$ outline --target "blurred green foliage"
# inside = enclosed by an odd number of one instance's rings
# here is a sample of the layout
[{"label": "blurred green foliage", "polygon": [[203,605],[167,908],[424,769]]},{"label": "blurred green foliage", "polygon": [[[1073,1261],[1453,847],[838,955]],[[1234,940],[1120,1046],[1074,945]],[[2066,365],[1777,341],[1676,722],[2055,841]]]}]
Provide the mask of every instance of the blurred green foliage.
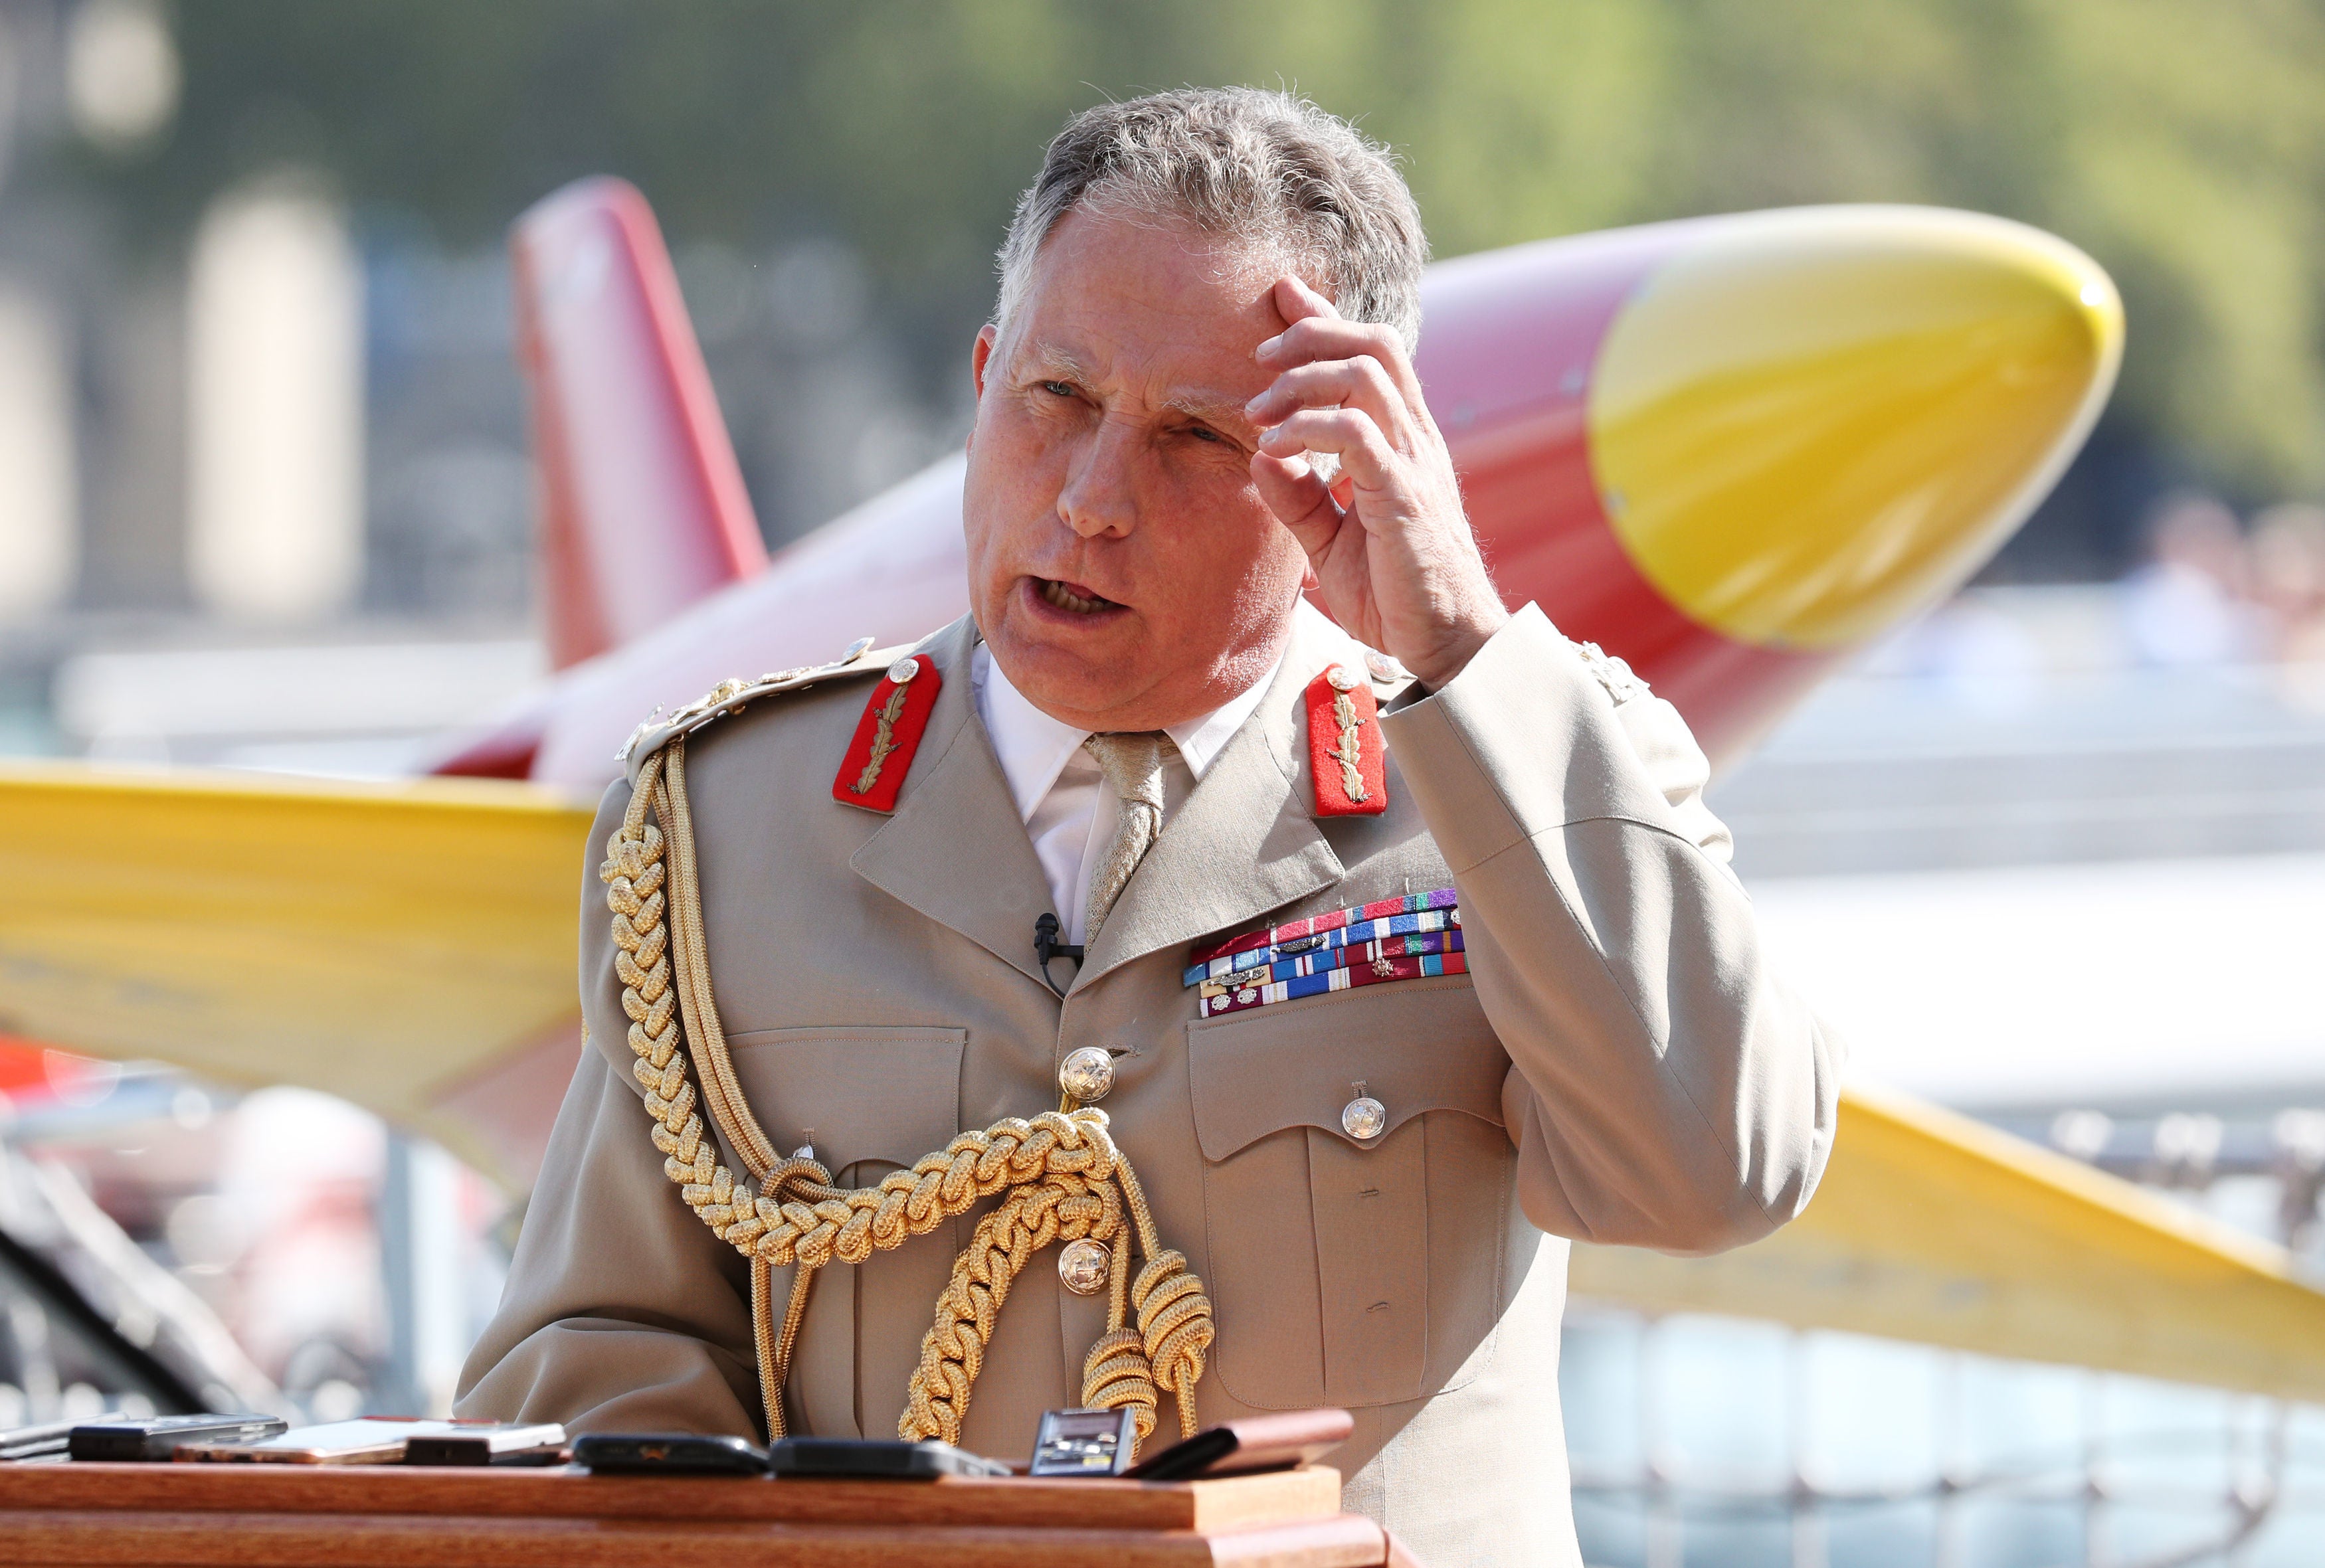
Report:
[{"label": "blurred green foliage", "polygon": [[2090,250],[2123,285],[2133,325],[2117,420],[2253,498],[2325,486],[2325,0],[1181,0],[1164,5],[1046,0],[874,0],[818,5],[714,0],[182,0],[175,14],[187,71],[183,109],[168,141],[124,163],[83,165],[167,240],[222,186],[284,161],[322,168],[358,203],[416,213],[449,243],[483,243],[529,202],[573,175],[610,170],[643,186],[674,236],[758,245],[806,231],[838,234],[864,254],[905,337],[949,360],[985,311],[990,253],[1047,136],[1070,111],[1098,97],[1192,81],[1292,85],[1402,149],[1440,254],[1691,213],[1831,200],[1921,200],[1998,212],[2052,229]]}]

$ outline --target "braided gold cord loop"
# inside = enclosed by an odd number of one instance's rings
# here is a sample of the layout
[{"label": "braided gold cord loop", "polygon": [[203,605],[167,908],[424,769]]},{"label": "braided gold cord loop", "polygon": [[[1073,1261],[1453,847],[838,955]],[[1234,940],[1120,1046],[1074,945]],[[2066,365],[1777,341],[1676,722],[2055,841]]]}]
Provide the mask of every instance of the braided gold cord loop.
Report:
[{"label": "braided gold cord loop", "polygon": [[1184,1437],[1195,1435],[1194,1389],[1204,1370],[1206,1352],[1216,1336],[1210,1305],[1199,1280],[1188,1268],[1185,1258],[1174,1250],[1153,1255],[1131,1289],[1144,1350],[1157,1385],[1175,1395]]},{"label": "braided gold cord loop", "polygon": [[[1196,1431],[1194,1392],[1215,1333],[1210,1304],[1181,1253],[1162,1248],[1135,1176],[1113,1142],[1103,1110],[1074,1106],[969,1130],[869,1188],[837,1188],[827,1167],[808,1157],[779,1158],[742,1098],[712,999],[684,789],[682,737],[646,759],[601,867],[633,1065],[666,1175],[700,1221],[750,1260],[754,1332],[769,1436],[784,1433],[783,1389],[813,1275],[834,1261],[856,1264],[932,1231],[997,1195],[1002,1201],[979,1221],[939,1300],[897,1429],[903,1437],[958,1441],[984,1353],[1012,1283],[1032,1257],[1054,1242],[1088,1239],[1110,1243],[1108,1326],[1084,1362],[1084,1404],[1135,1410],[1139,1441],[1154,1430],[1162,1390],[1173,1394],[1184,1432]],[[721,1164],[698,1101],[759,1183]],[[773,1317],[773,1270],[795,1270],[780,1327]],[[1128,1281],[1126,1230],[1133,1231],[1146,1265]],[[690,1043],[704,1071],[699,1093]]]},{"label": "braided gold cord loop", "polygon": [[1142,1444],[1155,1428],[1161,1396],[1139,1333],[1124,1326],[1110,1329],[1094,1343],[1085,1361],[1081,1401],[1083,1407],[1114,1409],[1129,1407],[1135,1411],[1135,1440]]},{"label": "braided gold cord loop", "polygon": [[685,743],[681,738],[658,753],[664,765],[652,798],[664,828],[670,864],[670,915],[675,936],[673,957],[687,1042],[690,1045],[705,1104],[732,1149],[754,1176],[763,1180],[780,1157],[751,1112],[736,1079],[712,992],[697,878],[690,813],[684,789]]},{"label": "braided gold cord loop", "polygon": [[931,1437],[957,1442],[975,1378],[1010,1284],[1030,1258],[1054,1241],[1111,1241],[1121,1231],[1125,1205],[1113,1181],[1062,1172],[1016,1190],[979,1222],[936,1307],[935,1317],[908,1389],[908,1405],[898,1424],[899,1435],[911,1442]]}]

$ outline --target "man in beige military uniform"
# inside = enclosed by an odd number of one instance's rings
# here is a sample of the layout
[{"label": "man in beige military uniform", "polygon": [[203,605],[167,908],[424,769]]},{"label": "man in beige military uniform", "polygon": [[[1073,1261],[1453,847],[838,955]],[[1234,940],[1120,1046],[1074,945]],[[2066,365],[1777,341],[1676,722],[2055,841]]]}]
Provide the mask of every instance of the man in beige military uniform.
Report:
[{"label": "man in beige military uniform", "polygon": [[[1179,1351],[1200,1422],[1327,1404],[1356,1413],[1347,1498],[1437,1563],[1575,1562],[1556,1374],[1568,1237],[1696,1253],[1753,1241],[1802,1211],[1823,1167],[1834,1127],[1839,1049],[1767,966],[1721,827],[1699,800],[1707,766],[1673,709],[1532,608],[1505,612],[1470,537],[1453,472],[1411,366],[1423,242],[1410,198],[1385,156],[1338,121],[1278,94],[1188,91],[1091,109],[1061,132],[1004,246],[1001,304],[974,352],[979,401],[964,495],[973,615],[895,654],[776,679],[648,733],[598,815],[581,914],[581,993],[589,1038],[529,1209],[505,1301],[465,1371],[460,1413],[597,1429],[762,1432],[749,1252],[764,1228],[699,1175],[748,1153],[665,1134],[726,1083],[779,1154],[810,1149],[833,1190],[872,1187],[967,1132],[1057,1110],[1062,1066],[1142,1185],[1155,1234],[1207,1290],[1215,1342]],[[913,1393],[931,1312],[978,1214],[961,1209],[902,1244],[821,1268],[806,1296],[779,1408],[792,1432],[888,1436]],[[1230,1010],[1186,981],[1190,950],[1307,916],[1454,889],[1468,968]],[[1024,1455],[1042,1411],[1082,1401],[1085,1353],[1108,1329],[1107,1293],[1076,1294],[1043,1257],[1014,1276],[958,1428],[965,1447]],[[672,899],[699,895],[702,1001],[681,1003],[687,1047],[655,1076],[640,967],[663,951],[632,795],[681,731],[696,873],[672,870]],[[1323,752],[1311,746],[1311,690],[1379,701]],[[1033,934],[1045,913],[1087,956],[1038,964]],[[610,876],[638,923],[610,931],[599,853]],[[793,1267],[770,1274],[778,1319]]]}]

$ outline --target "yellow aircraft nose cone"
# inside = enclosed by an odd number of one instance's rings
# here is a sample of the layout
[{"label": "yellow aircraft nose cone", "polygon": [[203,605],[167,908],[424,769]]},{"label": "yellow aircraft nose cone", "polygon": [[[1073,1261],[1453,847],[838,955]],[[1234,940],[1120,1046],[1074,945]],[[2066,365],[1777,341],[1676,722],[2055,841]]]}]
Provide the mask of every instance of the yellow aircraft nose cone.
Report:
[{"label": "yellow aircraft nose cone", "polygon": [[1871,638],[1957,586],[2011,532],[2054,483],[2103,405],[2119,364],[2124,318],[2115,286],[2090,258],[2054,236],[2005,220],[1938,209],[1865,207],[1793,209],[1723,225],[1717,238],[1658,269],[1613,322],[1595,367],[1589,411],[1593,472],[1613,529],[1649,582],[1698,623],[1751,646],[1832,650]]}]

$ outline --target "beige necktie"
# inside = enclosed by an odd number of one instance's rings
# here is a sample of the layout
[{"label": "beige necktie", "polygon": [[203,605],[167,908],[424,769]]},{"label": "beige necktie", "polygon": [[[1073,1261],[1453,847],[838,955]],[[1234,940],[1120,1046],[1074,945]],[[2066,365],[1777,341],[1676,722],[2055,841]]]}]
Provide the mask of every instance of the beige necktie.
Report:
[{"label": "beige necktie", "polygon": [[1162,828],[1163,798],[1162,764],[1173,743],[1161,732],[1094,733],[1084,743],[1120,801],[1115,836],[1092,876],[1086,912],[1084,945],[1095,945],[1101,924]]}]

